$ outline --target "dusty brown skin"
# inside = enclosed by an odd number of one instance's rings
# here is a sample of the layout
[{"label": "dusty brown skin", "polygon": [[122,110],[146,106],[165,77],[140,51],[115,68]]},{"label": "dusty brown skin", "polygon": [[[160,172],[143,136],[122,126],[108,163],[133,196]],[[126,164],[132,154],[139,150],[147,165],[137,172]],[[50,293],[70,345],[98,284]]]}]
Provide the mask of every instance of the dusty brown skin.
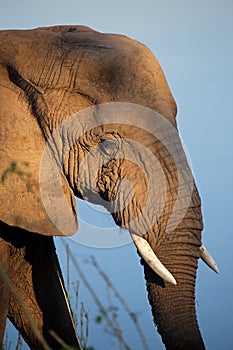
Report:
[{"label": "dusty brown skin", "polygon": [[[53,236],[62,234],[50,220],[40,200],[39,177],[40,162],[46,141],[57,127],[72,114],[91,106],[106,102],[129,102],[148,107],[160,113],[176,127],[176,106],[163,73],[155,57],[145,46],[128,38],[116,35],[101,34],[85,27],[76,26],[68,27],[63,26],[23,31],[0,31],[0,154],[1,174],[5,174],[1,189],[0,261],[2,268],[7,274],[29,309],[36,326],[53,349],[60,348],[49,336],[48,330],[53,329],[67,344],[79,347],[62,289],[62,278],[53,243]],[[160,143],[152,138],[149,143],[151,152],[158,156],[167,180],[167,202],[157,223],[144,236],[162,262],[174,276],[178,286],[172,286],[165,282],[142,261],[149,298],[155,323],[167,349],[205,349],[197,324],[195,308],[195,286],[197,261],[200,256],[202,221],[199,196],[195,186],[189,208],[180,223],[168,236],[164,231],[175,204],[178,188],[175,164]],[[143,144],[151,136],[133,130],[114,125],[103,130],[97,129],[86,135],[73,146],[63,166],[63,188],[73,216],[72,224],[67,223],[67,234],[73,234],[76,229],[76,211],[74,195],[98,203],[98,198],[88,180],[78,178],[77,170],[81,159],[85,154],[103,135],[116,133],[122,137],[134,139]],[[139,184],[140,191],[135,187],[135,201],[125,210],[113,214],[116,224],[126,227],[130,217],[136,216],[145,201],[143,197],[145,183],[137,168],[128,161],[112,160],[106,164],[99,177],[97,184],[98,193],[107,201],[118,195],[115,191],[118,176]],[[0,343],[4,334],[5,320],[7,315],[21,333],[32,349],[44,348],[38,343],[23,309],[5,283],[0,278]],[[58,210],[57,220],[66,220]]]}]

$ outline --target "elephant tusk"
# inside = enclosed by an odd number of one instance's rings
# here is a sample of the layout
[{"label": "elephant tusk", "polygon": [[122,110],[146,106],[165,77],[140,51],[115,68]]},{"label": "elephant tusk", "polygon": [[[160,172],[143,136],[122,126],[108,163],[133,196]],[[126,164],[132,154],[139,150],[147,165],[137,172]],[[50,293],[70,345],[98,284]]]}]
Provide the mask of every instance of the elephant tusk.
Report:
[{"label": "elephant tusk", "polygon": [[216,263],[211,255],[205,247],[203,244],[200,248],[201,255],[201,259],[214,271],[219,274],[220,272],[218,268]]},{"label": "elephant tusk", "polygon": [[151,268],[154,272],[158,274],[161,278],[170,283],[174,285],[178,284],[173,276],[160,261],[155,254],[147,241],[143,238],[142,237],[135,234],[131,233],[131,236],[134,242],[134,243],[140,254],[145,261]]}]

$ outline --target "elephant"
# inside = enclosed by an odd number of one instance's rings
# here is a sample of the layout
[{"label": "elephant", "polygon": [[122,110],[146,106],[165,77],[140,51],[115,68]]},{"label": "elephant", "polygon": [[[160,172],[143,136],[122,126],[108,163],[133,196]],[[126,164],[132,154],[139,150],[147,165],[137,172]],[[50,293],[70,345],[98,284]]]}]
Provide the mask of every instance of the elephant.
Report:
[{"label": "elephant", "polygon": [[110,212],[117,225],[128,230],[137,249],[144,272],[146,287],[155,325],[167,349],[205,349],[197,320],[195,306],[195,288],[198,259],[202,258],[214,271],[219,272],[216,264],[202,242],[203,227],[200,197],[181,143],[176,123],[177,107],[162,69],[152,52],[144,45],[125,36],[101,33],[84,26],[54,26],[27,30],[4,30],[0,32],[0,119],[1,195],[0,258],[0,341],[2,343],[7,316],[19,331],[31,349],[59,349],[60,345],[50,330],[72,348],[81,349],[75,329],[53,240],[55,236],[72,236],[78,229],[77,211],[75,197],[105,206]]}]

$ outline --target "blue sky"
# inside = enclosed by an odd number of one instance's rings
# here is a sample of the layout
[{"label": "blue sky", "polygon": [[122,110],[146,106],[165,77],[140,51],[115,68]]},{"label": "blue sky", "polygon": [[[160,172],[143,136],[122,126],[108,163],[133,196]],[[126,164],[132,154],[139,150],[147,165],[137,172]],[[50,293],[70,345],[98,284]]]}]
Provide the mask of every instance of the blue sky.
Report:
[{"label": "blue sky", "polygon": [[[189,152],[196,180],[202,197],[205,228],[202,239],[217,261],[221,274],[217,276],[200,262],[197,283],[197,307],[199,322],[207,348],[214,350],[224,349],[231,350],[233,345],[232,320],[233,305],[232,301],[233,289],[233,240],[231,219],[233,204],[232,172],[233,146],[232,142],[233,128],[232,112],[233,102],[232,94],[233,62],[233,1],[200,0],[192,1],[176,0],[147,0],[136,2],[127,0],[109,1],[77,1],[72,0],[60,1],[42,0],[37,2],[26,0],[17,1],[9,0],[1,4],[0,17],[1,29],[12,28],[31,28],[42,26],[60,24],[83,24],[103,32],[121,33],[143,42],[150,48],[160,61],[178,105],[178,123],[180,132]],[[100,294],[105,292],[103,284],[97,277],[93,269],[84,261],[91,255],[95,255],[100,264],[120,291],[133,310],[139,311],[141,323],[151,348],[159,350],[164,348],[154,329],[143,283],[142,270],[134,247],[130,244],[120,248],[110,249],[95,249],[79,245],[68,240],[71,244],[71,249],[77,256],[81,267]],[[80,298],[90,310],[90,345],[94,345],[97,350],[108,348],[118,349],[118,345],[93,320],[98,312],[87,291],[80,285]],[[122,315],[120,319],[127,340],[134,350],[138,350],[142,348],[127,317]],[[100,226],[112,226],[111,218],[100,212],[97,219]],[[64,250],[58,238],[56,240],[63,267],[65,270]],[[85,206],[79,209],[81,215],[85,220],[87,210],[94,211]],[[72,270],[72,278],[75,282],[78,278],[76,272]]]}]

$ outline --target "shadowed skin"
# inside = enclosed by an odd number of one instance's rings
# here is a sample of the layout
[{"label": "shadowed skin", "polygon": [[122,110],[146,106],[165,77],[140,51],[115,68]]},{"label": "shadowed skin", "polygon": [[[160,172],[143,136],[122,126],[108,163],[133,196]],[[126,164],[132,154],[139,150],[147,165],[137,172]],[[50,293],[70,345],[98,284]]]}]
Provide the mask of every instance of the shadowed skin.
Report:
[{"label": "shadowed skin", "polygon": [[67,304],[61,289],[61,282],[63,285],[63,280],[52,237],[48,237],[28,232],[22,229],[11,227],[1,222],[0,225],[0,247],[1,257],[5,256],[1,261],[2,266],[16,290],[25,304],[33,319],[34,326],[33,328],[21,303],[7,286],[5,283],[1,282],[2,287],[1,292],[1,314],[0,335],[3,336],[5,327],[4,316],[6,313],[13,324],[18,330],[32,349],[44,349],[35,335],[34,327],[43,335],[49,345],[54,349],[60,349],[61,345],[57,343],[49,333],[51,329],[66,343],[68,343],[78,349],[78,341],[75,332],[71,316],[67,308]]},{"label": "shadowed skin", "polygon": [[[57,128],[72,115],[89,107],[97,106],[102,103],[113,102],[125,102],[140,105],[159,113],[176,128],[176,106],[161,68],[153,54],[142,44],[123,36],[99,33],[82,26],[58,26],[33,30],[0,32],[0,139],[0,175],[5,174],[1,187],[0,214],[0,263],[26,304],[37,328],[52,348],[56,349],[60,347],[47,332],[52,329],[69,345],[79,347],[64,293],[63,281],[53,242],[52,236],[65,234],[58,229],[65,226],[67,236],[77,231],[76,207],[74,196],[97,203],[103,198],[108,209],[114,199],[124,204],[127,194],[119,191],[118,180],[130,181],[134,192],[133,200],[123,209],[113,211],[113,217],[117,225],[131,229],[130,221],[141,213],[146,202],[147,182],[145,178],[146,168],[141,171],[131,160],[107,157],[119,139],[132,140],[147,148],[159,161],[166,183],[165,204],[159,218],[146,232],[141,233],[161,261],[177,280],[177,286],[168,285],[142,260],[148,294],[155,324],[167,349],[205,349],[196,319],[195,302],[195,287],[197,263],[200,253],[202,224],[201,203],[195,184],[187,210],[179,224],[168,235],[166,228],[178,197],[179,181],[174,161],[164,145],[147,131],[116,123],[88,130],[72,144],[73,133],[85,127],[85,122],[77,120],[74,129],[68,128],[53,145],[55,162],[62,165],[62,188],[69,207],[70,219],[65,218],[62,208],[58,207],[51,222],[42,203],[39,181],[39,171],[46,142]],[[38,342],[23,309],[5,283],[0,279],[1,290],[0,295],[0,343],[3,336],[7,315],[32,349],[44,348]],[[80,173],[82,161],[93,148],[98,146],[103,157],[97,180],[91,177],[96,161],[89,157],[86,168]],[[162,180],[159,176],[151,189],[156,192],[162,185]],[[176,139],[177,158],[183,150],[180,141]],[[186,158],[180,157],[184,172],[188,169]],[[64,148],[71,144],[71,148],[64,158]],[[17,165],[12,172],[12,162]],[[147,160],[141,159],[143,165]],[[152,130],[157,125],[151,125]]]}]

